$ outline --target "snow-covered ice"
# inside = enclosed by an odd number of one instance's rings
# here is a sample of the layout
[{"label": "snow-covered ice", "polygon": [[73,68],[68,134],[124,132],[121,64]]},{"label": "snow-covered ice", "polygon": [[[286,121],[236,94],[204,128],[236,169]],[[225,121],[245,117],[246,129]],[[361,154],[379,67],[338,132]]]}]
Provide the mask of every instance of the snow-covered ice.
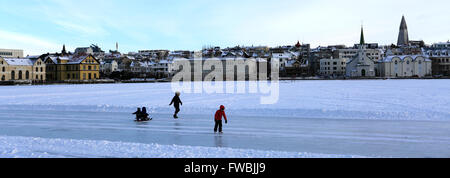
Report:
[{"label": "snow-covered ice", "polygon": [[[279,117],[290,116],[306,118],[357,119],[410,120],[448,120],[450,116],[450,80],[361,80],[359,81],[281,81],[279,103],[272,105],[260,105],[260,94],[209,94],[205,93],[197,94],[183,94],[182,98],[184,102],[183,114],[213,113],[221,104],[226,105],[229,114],[271,116]],[[5,86],[0,88],[0,105],[14,105],[42,107],[57,107],[68,106],[63,109],[76,110],[80,108],[110,111],[123,111],[123,107],[134,108],[145,105],[150,107],[154,112],[165,113],[171,112],[172,108],[168,105],[173,94],[170,83],[158,83],[154,84],[116,84],[94,85],[62,85],[40,86]]]},{"label": "snow-covered ice", "polygon": [[345,158],[360,158],[360,156],[330,155],[324,154],[298,153],[292,152],[270,151],[265,151],[246,149],[216,148],[210,147],[199,147],[187,146],[167,145],[132,143],[103,141],[87,140],[61,139],[51,139],[24,137],[10,137],[0,136],[0,158],[64,158],[75,158],[79,157],[100,158],[256,158]]},{"label": "snow-covered ice", "polygon": [[[450,80],[358,80],[356,81],[280,81],[280,101],[273,105],[259,105],[261,94],[182,94],[183,105],[180,120],[171,119],[173,109],[169,105],[173,93],[170,83],[134,84],[69,85],[18,86],[0,86],[0,133],[2,142],[12,144],[0,148],[0,152],[7,157],[98,157],[281,157],[351,157],[355,155],[374,157],[450,157]],[[120,150],[121,144],[138,144],[137,148],[145,148],[163,147],[167,150],[180,149],[193,152],[206,149],[215,151],[188,154],[181,154],[177,151],[157,152],[118,153],[113,150]],[[230,122],[225,128],[225,135],[213,135],[212,130],[214,113],[220,105],[225,105]],[[154,120],[148,123],[133,123],[131,113],[141,106],[148,106]],[[69,150],[59,149],[60,144],[72,143],[79,146],[88,143],[93,147],[113,151],[100,154],[95,152],[89,153],[83,152],[85,147]],[[40,142],[53,145],[44,149],[48,156],[35,149],[23,145],[32,145]]]}]

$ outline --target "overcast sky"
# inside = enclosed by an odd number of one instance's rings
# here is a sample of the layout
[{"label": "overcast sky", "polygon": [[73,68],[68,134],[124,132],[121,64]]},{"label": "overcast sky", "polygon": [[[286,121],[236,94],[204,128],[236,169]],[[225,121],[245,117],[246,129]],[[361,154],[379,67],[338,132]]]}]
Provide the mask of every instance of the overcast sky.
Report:
[{"label": "overcast sky", "polygon": [[104,50],[115,49],[115,43],[119,42],[119,51],[126,52],[144,49],[199,50],[205,45],[226,47],[240,45],[265,45],[269,46],[292,45],[299,41],[303,43],[310,43],[312,47],[339,44],[352,45],[359,42],[361,23],[364,27],[366,42],[374,42],[382,44],[396,44],[401,17],[405,15],[409,30],[410,40],[423,40],[428,44],[450,40],[450,15],[448,11],[450,1],[446,0],[375,0],[371,1],[355,0],[316,0],[312,1],[292,0],[169,0],[162,1],[158,0],[58,0],[0,0],[0,48],[24,49],[26,54],[37,54],[60,51],[64,43],[71,52],[76,48],[97,44]]}]

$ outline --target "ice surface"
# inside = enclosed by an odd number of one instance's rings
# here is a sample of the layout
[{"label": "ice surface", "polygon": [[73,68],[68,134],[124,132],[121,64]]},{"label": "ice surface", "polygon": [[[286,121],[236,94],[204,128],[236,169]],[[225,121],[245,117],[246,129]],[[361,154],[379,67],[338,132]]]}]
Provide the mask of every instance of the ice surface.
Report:
[{"label": "ice surface", "polygon": [[[358,155],[372,157],[450,157],[450,80],[360,80],[356,81],[280,81],[280,101],[273,105],[259,105],[260,94],[182,94],[183,105],[180,120],[170,119],[174,109],[168,105],[173,96],[170,83],[142,84],[63,85],[25,86],[8,86],[0,87],[0,135],[5,135],[4,142],[11,145],[0,148],[0,152],[9,157],[34,157],[47,156],[32,147],[16,145],[18,140],[27,140],[21,145],[32,144],[32,140],[38,139],[48,144],[53,140],[59,140],[53,146],[45,149],[48,154],[63,142],[78,144],[89,141],[94,148],[106,140],[115,146],[121,143],[145,145],[151,147],[173,145],[177,148],[189,150],[208,149],[219,150],[216,154],[195,154],[178,156],[206,157],[266,157],[260,155],[277,152],[273,157],[305,157],[305,153],[318,157]],[[84,148],[72,151],[59,149],[49,156],[76,157],[134,157],[139,155],[124,153],[82,153]],[[225,134],[219,135],[212,134],[213,116],[219,105],[226,105],[230,124],[224,125]],[[148,106],[154,120],[147,123],[134,123],[132,114],[136,107]],[[177,153],[142,152],[143,157],[152,157],[156,154],[176,157]],[[239,156],[236,150],[246,150],[245,154]],[[229,152],[220,152],[220,150],[233,150]]]},{"label": "ice surface", "polygon": [[[450,116],[450,80],[363,80],[357,81],[280,81],[280,95],[279,102],[273,105],[260,105],[260,98],[264,94],[189,94],[183,93],[181,97],[184,103],[183,108],[183,113],[190,114],[198,114],[213,113],[221,105],[225,105],[229,114],[235,114],[253,116],[272,116],[279,117],[283,116],[309,118],[354,119],[410,120],[449,120]],[[173,94],[170,83],[157,83],[155,84],[120,84],[86,85],[14,86],[0,87],[0,105],[23,105],[43,107],[57,107],[61,109],[76,110],[78,105],[84,109],[96,110],[123,111],[124,108],[132,108],[148,106],[153,113],[169,113],[173,111],[169,104]]]}]

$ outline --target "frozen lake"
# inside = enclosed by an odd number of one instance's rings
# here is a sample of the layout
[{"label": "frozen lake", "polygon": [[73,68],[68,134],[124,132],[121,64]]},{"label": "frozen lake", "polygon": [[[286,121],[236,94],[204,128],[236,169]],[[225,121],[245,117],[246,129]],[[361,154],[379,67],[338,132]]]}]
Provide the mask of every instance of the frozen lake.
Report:
[{"label": "frozen lake", "polygon": [[[169,84],[63,85],[37,86],[14,86],[0,87],[0,136],[11,136],[129,142],[134,143],[230,148],[326,154],[353,155],[376,157],[450,157],[450,81],[446,80],[407,80],[363,81],[301,81],[280,83],[280,101],[273,105],[260,105],[258,94],[183,94],[181,98],[184,103],[180,120],[171,119],[173,109],[168,106],[173,94]],[[225,135],[213,135],[213,114],[220,104],[227,106],[227,113],[230,120],[229,124],[224,126]],[[131,114],[139,106],[149,106],[154,121],[146,123],[135,123]]]}]

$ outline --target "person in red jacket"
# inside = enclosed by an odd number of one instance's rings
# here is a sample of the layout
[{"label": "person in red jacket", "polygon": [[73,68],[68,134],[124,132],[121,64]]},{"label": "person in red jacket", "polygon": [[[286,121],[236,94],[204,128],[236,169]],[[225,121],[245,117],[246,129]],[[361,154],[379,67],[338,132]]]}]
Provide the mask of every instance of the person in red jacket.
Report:
[{"label": "person in red jacket", "polygon": [[220,131],[218,132],[223,133],[222,130],[222,116],[225,120],[226,125],[228,123],[227,118],[225,112],[225,106],[221,105],[220,108],[221,109],[217,111],[215,115],[215,125],[214,132],[217,133],[218,128],[219,130]]}]

